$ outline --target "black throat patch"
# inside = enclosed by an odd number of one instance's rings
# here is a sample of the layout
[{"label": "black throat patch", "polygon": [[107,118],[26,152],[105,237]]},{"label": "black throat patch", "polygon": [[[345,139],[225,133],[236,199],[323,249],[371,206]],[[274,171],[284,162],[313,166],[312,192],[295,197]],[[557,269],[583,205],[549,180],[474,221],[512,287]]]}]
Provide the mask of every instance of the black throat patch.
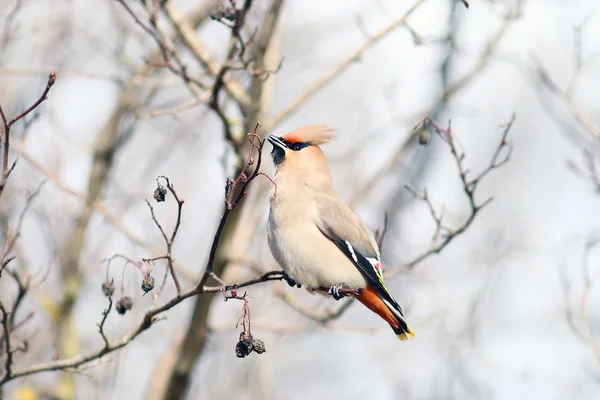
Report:
[{"label": "black throat patch", "polygon": [[270,154],[272,158],[275,165],[277,165],[283,162],[285,157],[285,150],[278,146],[273,146],[273,148]]}]

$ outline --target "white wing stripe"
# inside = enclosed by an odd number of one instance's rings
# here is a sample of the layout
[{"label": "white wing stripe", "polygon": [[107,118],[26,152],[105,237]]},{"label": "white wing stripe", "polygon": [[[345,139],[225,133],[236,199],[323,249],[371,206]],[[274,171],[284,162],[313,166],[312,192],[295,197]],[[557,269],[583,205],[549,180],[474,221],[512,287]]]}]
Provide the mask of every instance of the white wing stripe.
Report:
[{"label": "white wing stripe", "polygon": [[354,250],[351,244],[347,241],[345,241],[346,244],[351,254],[352,258],[355,261],[353,262],[358,262],[358,260]]}]

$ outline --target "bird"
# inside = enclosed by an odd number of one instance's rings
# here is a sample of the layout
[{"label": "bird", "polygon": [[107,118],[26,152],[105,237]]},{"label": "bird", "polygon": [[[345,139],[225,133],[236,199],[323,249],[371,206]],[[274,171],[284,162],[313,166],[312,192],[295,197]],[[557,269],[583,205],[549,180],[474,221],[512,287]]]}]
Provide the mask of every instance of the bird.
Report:
[{"label": "bird", "polygon": [[349,296],[356,299],[387,322],[400,340],[406,340],[415,336],[406,321],[401,307],[389,292],[384,281],[379,247],[371,231],[343,201],[334,189],[327,159],[320,146],[337,138],[336,130],[326,125],[306,125],[298,128],[282,136],[271,135],[266,138],[272,145],[271,157],[276,169],[270,195],[270,208],[267,227],[268,244],[274,258],[291,282],[303,286],[310,291],[332,296],[336,300]]}]

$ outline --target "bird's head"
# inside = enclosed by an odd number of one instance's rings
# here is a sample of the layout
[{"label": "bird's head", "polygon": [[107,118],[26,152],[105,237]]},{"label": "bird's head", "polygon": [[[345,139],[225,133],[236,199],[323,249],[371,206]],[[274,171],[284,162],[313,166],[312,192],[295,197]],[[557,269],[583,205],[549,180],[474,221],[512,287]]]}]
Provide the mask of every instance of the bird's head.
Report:
[{"label": "bird's head", "polygon": [[318,162],[322,159],[326,162],[324,155],[318,146],[335,139],[336,135],[335,130],[325,125],[309,125],[297,129],[283,136],[279,137],[272,135],[267,138],[273,146],[271,154],[274,164],[279,167],[284,163],[293,165],[304,164],[310,164]]}]

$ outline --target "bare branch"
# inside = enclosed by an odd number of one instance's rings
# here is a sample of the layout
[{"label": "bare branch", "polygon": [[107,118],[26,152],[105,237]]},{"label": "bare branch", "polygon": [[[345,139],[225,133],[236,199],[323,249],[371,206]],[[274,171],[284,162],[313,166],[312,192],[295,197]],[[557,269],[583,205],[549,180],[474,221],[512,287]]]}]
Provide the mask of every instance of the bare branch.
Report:
[{"label": "bare branch", "polygon": [[[438,216],[426,193],[421,195],[413,189],[407,188],[414,195],[425,202],[436,224],[435,231],[430,249],[415,258],[404,265],[404,269],[411,269],[433,254],[438,254],[455,238],[465,232],[472,223],[479,212],[492,201],[491,197],[479,204],[475,199],[476,190],[484,177],[493,170],[501,167],[509,160],[512,150],[512,145],[506,140],[515,119],[515,114],[513,114],[510,121],[504,126],[504,130],[499,143],[495,150],[487,167],[473,179],[467,178],[468,172],[464,166],[465,154],[457,149],[452,131],[450,121],[447,129],[443,129],[434,121],[426,117],[419,121],[415,128],[431,126],[449,146],[458,171],[464,192],[469,202],[470,212],[466,220],[456,229],[445,227],[442,222],[443,212]],[[389,272],[388,276],[393,276],[400,272],[400,268]],[[500,157],[505,148],[508,148],[504,157]],[[442,241],[435,244],[440,234]]]},{"label": "bare branch", "polygon": [[[167,255],[156,257],[152,259],[146,259],[143,261],[152,261],[160,259],[166,259],[168,264],[168,270],[169,270],[176,287],[178,293],[181,293],[181,287],[174,268],[172,253],[172,246],[178,232],[179,227],[181,223],[182,209],[185,200],[179,198],[175,190],[168,177],[164,176],[159,176],[159,180],[161,178],[166,181],[166,186],[176,200],[178,206],[177,219],[170,237],[169,238],[154,214],[154,209],[148,200],[145,200],[151,212],[152,219],[161,232],[167,248]],[[159,186],[157,190],[163,189],[157,179],[157,183]]]},{"label": "bare branch", "polygon": [[[127,226],[121,217],[109,210],[108,206],[99,199],[94,204],[94,210],[105,218],[114,227],[139,246],[148,250],[155,255],[162,254],[162,250],[138,236],[134,231]],[[32,155],[28,153],[22,145],[18,143],[14,143],[11,147],[19,156],[25,160],[53,183],[59,189],[85,202],[86,200],[86,195],[70,186],[63,181],[54,173],[35,159]],[[189,281],[198,281],[199,277],[194,274],[188,267],[176,261],[173,266]]]},{"label": "bare branch", "polygon": [[4,141],[3,146],[3,152],[2,175],[0,179],[0,196],[1,196],[9,176],[16,165],[16,160],[9,169],[9,162],[8,164],[10,141],[10,130],[13,124],[23,118],[40,105],[43,101],[47,99],[47,96],[51,88],[54,84],[56,80],[56,73],[53,72],[49,74],[46,86],[41,96],[29,107],[24,111],[9,121],[6,116],[1,106],[0,107],[0,114],[3,124],[3,137]]},{"label": "bare branch", "polygon": [[[33,201],[38,195],[44,185],[47,181],[42,181],[38,186],[34,192],[30,195],[26,201],[22,211],[19,215],[16,226],[13,233],[8,232],[5,246],[0,255],[0,260],[4,258],[4,256],[11,252],[20,234],[22,224],[27,213]],[[0,267],[0,272],[2,270]]]},{"label": "bare branch", "polygon": [[[225,200],[225,208],[218,226],[213,242],[204,275],[197,287],[203,287],[208,279],[214,265],[217,248],[224,227],[231,212],[247,194],[246,189],[252,180],[258,176],[262,160],[262,151],[265,141],[258,136],[256,132],[261,123],[257,123],[253,132],[249,134],[249,139],[250,147],[246,162],[236,180],[228,179],[226,183],[225,190],[226,195]],[[251,173],[248,173],[248,169],[255,163],[254,154],[255,149],[257,153],[256,165]]]},{"label": "bare branch", "polygon": [[109,300],[109,306],[102,313],[103,317],[100,323],[97,324],[99,328],[99,332],[101,335],[104,341],[105,345],[105,349],[109,347],[110,343],[104,331],[104,326],[107,318],[112,308],[113,303],[112,296],[107,296]]},{"label": "bare branch", "polygon": [[[210,74],[216,77],[223,66],[216,59],[209,48],[199,39],[192,25],[186,20],[181,12],[176,7],[172,1],[164,3],[163,8],[167,17],[186,45],[200,64],[206,68]],[[230,74],[226,73],[223,78],[224,88],[240,106],[243,110],[251,103],[251,99],[242,85]]]},{"label": "bare branch", "polygon": [[536,65],[538,77],[544,85],[568,107],[573,117],[579,124],[583,128],[588,132],[597,138],[600,138],[600,126],[594,123],[592,119],[577,106],[569,94],[560,88],[552,79],[539,60],[534,57],[533,60]]},{"label": "bare branch", "polygon": [[[508,31],[513,22],[517,19],[520,14],[520,6],[518,3],[516,11],[508,12],[503,18],[503,22],[490,38],[487,42],[482,53],[478,58],[477,63],[471,68],[450,84],[444,86],[444,90],[427,113],[425,115],[432,115],[437,113],[453,98],[470,84],[483,73],[489,64],[496,49]],[[382,179],[387,176],[388,171],[393,171],[405,158],[412,146],[421,131],[412,131],[400,145],[391,158],[390,161],[383,165],[366,183],[361,191],[351,200],[351,205],[355,205],[375,189]],[[447,64],[443,63],[440,68],[443,70],[447,69]]]}]

